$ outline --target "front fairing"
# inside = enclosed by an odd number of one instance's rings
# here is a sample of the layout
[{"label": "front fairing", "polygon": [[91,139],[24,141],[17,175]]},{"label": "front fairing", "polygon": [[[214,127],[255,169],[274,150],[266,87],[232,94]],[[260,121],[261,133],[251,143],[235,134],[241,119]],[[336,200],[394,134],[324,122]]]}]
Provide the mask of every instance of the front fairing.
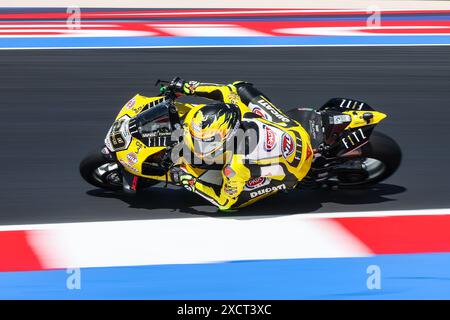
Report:
[{"label": "front fairing", "polygon": [[165,97],[161,96],[155,97],[147,97],[137,94],[124,105],[121,110],[117,115],[116,120],[124,116],[128,116],[129,118],[133,118],[143,111],[156,105],[164,101],[165,101]]},{"label": "front fairing", "polygon": [[165,97],[146,97],[138,94],[128,101],[122,108],[118,114],[105,139],[105,144],[110,152],[115,153],[117,161],[121,164],[126,171],[134,175],[157,180],[166,180],[165,174],[147,174],[144,169],[146,160],[152,156],[158,154],[167,148],[164,146],[147,146],[142,139],[137,138],[134,134],[133,120],[137,115],[165,101]]}]

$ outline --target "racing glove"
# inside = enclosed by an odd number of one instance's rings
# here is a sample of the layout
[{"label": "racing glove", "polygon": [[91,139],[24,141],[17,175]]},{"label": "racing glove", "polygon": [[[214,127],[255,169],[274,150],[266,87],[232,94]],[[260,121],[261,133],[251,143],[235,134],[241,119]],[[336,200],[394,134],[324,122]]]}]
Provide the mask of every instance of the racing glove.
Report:
[{"label": "racing glove", "polygon": [[179,77],[175,77],[170,83],[169,86],[174,92],[183,93],[184,93],[183,86],[184,88],[185,81]]},{"label": "racing glove", "polygon": [[170,170],[171,178],[175,185],[182,186],[189,191],[194,192],[195,188],[196,178],[187,172],[183,166],[173,166]]}]

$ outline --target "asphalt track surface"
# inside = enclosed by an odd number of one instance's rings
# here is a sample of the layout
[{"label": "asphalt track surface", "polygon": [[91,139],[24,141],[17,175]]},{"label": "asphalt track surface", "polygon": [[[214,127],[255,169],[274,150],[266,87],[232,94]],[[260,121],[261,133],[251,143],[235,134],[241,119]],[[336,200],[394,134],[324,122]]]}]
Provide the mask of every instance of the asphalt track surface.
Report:
[{"label": "asphalt track surface", "polygon": [[294,48],[222,48],[90,50],[18,50],[0,52],[1,144],[0,224],[15,224],[140,219],[189,218],[224,215],[199,197],[181,189],[154,188],[133,199],[95,189],[82,180],[78,172],[78,164],[85,154],[101,146],[104,137],[119,108],[136,93],[152,96],[156,91],[153,85],[157,78],[170,79],[177,75],[187,79],[215,82],[251,81],[283,109],[304,106],[319,106],[332,96],[351,97],[362,100],[390,116],[377,128],[395,139],[403,149],[403,162],[398,172],[383,183],[367,190],[347,191],[297,191],[268,198],[250,207],[228,215],[240,219],[256,219],[262,216],[285,214],[410,209],[450,208],[449,185],[450,148],[449,144],[450,106],[450,47],[298,47]]}]

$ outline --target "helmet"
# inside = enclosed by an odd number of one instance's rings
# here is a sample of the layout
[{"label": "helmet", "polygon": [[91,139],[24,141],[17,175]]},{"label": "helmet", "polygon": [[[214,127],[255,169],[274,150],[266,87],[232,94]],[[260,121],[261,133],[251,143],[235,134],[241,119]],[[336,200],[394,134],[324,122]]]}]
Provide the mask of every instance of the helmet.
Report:
[{"label": "helmet", "polygon": [[185,120],[187,125],[185,129],[184,141],[188,147],[198,158],[203,159],[209,156],[217,156],[223,152],[226,142],[235,136],[237,130],[240,124],[241,113],[238,107],[232,104],[218,103],[204,105],[191,111],[189,116]]}]

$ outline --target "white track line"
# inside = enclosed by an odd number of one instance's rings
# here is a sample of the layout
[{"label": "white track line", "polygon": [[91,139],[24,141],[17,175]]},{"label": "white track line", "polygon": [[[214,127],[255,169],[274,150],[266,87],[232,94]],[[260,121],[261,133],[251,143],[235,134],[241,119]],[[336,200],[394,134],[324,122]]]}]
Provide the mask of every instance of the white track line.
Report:
[{"label": "white track line", "polygon": [[364,243],[335,221],[324,219],[302,219],[299,215],[264,219],[251,219],[243,220],[203,218],[195,219],[174,219],[65,225],[61,227],[46,230],[29,232],[27,238],[45,268],[91,267],[203,263],[231,261],[277,259],[355,257],[372,255],[372,251]]},{"label": "white track line", "polygon": [[441,46],[450,46],[450,43],[440,43],[438,44],[329,44],[311,44],[305,45],[301,44],[287,45],[197,45],[175,46],[117,46],[95,47],[31,47],[27,48],[22,47],[0,48],[0,50],[81,50],[116,49],[175,49],[198,48],[268,48],[285,47],[283,48],[296,47],[404,47]]},{"label": "white track line", "polygon": [[313,213],[290,215],[258,216],[244,216],[240,217],[236,216],[229,216],[225,213],[217,213],[217,217],[193,217],[169,219],[165,218],[161,219],[132,220],[110,221],[82,222],[60,223],[35,224],[9,225],[0,226],[0,231],[29,230],[62,229],[75,226],[95,225],[100,228],[104,225],[113,225],[117,224],[124,225],[147,223],[154,221],[173,221],[192,220],[192,222],[207,220],[212,220],[216,221],[221,220],[255,220],[271,222],[277,219],[282,219],[288,217],[294,217],[297,219],[317,219],[340,218],[376,217],[397,216],[446,215],[450,215],[450,208],[444,208],[440,209],[429,209],[407,210],[377,211],[346,212],[332,213]]}]

